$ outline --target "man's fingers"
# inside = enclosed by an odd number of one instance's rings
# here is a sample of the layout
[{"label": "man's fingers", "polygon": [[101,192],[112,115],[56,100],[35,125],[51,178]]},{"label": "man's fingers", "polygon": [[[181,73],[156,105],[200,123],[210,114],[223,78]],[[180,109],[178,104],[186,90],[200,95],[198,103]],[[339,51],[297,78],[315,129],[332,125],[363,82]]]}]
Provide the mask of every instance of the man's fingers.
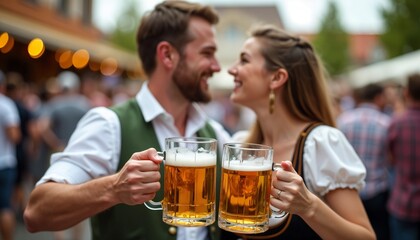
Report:
[{"label": "man's fingers", "polygon": [[150,183],[159,182],[159,181],[161,177],[159,172],[157,171],[150,171],[146,172],[142,172],[140,176],[138,177],[140,182],[145,183]]},{"label": "man's fingers", "polygon": [[163,159],[163,157],[159,156],[159,155],[155,148],[149,148],[149,149],[139,152],[134,153],[131,158],[131,159],[136,160],[150,160],[156,163],[161,163]]}]

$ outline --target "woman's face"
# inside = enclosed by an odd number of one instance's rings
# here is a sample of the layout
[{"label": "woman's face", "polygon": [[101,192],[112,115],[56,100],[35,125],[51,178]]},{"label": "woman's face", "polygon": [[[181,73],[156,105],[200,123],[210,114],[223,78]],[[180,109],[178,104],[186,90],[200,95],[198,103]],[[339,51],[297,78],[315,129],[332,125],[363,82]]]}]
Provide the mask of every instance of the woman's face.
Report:
[{"label": "woman's face", "polygon": [[261,43],[255,38],[249,38],[245,42],[241,51],[239,60],[228,71],[234,78],[234,88],[230,97],[233,102],[250,108],[254,110],[258,108],[264,107],[268,109],[269,95],[270,90],[269,85],[271,81],[272,74],[268,73],[265,67],[265,58],[261,55],[260,50]]}]

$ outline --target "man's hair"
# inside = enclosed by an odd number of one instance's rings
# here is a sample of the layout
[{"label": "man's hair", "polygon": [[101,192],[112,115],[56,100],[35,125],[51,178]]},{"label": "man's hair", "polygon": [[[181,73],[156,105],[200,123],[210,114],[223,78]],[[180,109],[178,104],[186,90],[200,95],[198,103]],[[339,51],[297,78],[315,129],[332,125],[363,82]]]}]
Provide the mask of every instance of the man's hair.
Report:
[{"label": "man's hair", "polygon": [[371,102],[379,95],[384,93],[384,87],[379,84],[375,83],[370,83],[362,88],[359,93],[359,99],[362,101],[366,101]]},{"label": "man's hair", "polygon": [[420,101],[420,74],[413,74],[408,76],[407,88],[408,92],[412,99],[416,101]]},{"label": "man's hair", "polygon": [[155,9],[145,14],[141,21],[137,34],[137,44],[139,56],[142,62],[143,68],[146,74],[149,75],[156,69],[156,48],[159,43],[163,41],[168,41],[181,55],[186,44],[192,40],[193,40],[193,37],[188,31],[189,20],[193,17],[199,17],[214,25],[218,23],[219,17],[213,8],[199,4],[182,1],[165,1],[155,6]]}]

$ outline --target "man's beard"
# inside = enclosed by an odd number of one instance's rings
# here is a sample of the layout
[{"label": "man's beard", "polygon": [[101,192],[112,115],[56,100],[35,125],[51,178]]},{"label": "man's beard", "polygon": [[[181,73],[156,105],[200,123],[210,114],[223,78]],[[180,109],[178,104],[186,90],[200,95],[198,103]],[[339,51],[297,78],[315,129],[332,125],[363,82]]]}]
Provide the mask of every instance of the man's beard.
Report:
[{"label": "man's beard", "polygon": [[[208,91],[201,89],[201,79],[204,73],[200,73],[189,69],[184,60],[181,60],[178,65],[174,73],[173,78],[174,82],[177,86],[185,98],[192,102],[196,102],[207,103],[212,99]],[[208,74],[209,76],[212,74]]]}]

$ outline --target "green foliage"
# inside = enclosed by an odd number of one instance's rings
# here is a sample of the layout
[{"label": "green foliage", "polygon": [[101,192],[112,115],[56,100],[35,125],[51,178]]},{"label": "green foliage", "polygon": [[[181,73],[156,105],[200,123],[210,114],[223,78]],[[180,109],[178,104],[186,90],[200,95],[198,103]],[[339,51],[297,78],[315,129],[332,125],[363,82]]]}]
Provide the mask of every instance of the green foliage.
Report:
[{"label": "green foliage", "polygon": [[420,49],[420,0],[390,0],[391,6],[389,9],[383,9],[382,14],[384,21],[385,29],[384,33],[379,37],[388,54],[388,58],[392,58],[407,53]]},{"label": "green foliage", "polygon": [[348,34],[346,33],[339,20],[339,14],[335,3],[331,2],[330,1],[328,11],[321,23],[321,28],[317,35],[314,39],[313,44],[317,52],[320,56],[325,66],[329,73],[333,76],[341,73],[347,69],[349,65],[350,61],[349,52],[349,43]]},{"label": "green foliage", "polygon": [[110,34],[110,41],[120,47],[127,50],[132,51],[136,51],[137,47],[136,46],[136,34],[139,23],[140,17],[137,11],[137,6],[134,1],[126,1],[125,9],[119,17],[117,21],[117,26],[115,30]]}]

